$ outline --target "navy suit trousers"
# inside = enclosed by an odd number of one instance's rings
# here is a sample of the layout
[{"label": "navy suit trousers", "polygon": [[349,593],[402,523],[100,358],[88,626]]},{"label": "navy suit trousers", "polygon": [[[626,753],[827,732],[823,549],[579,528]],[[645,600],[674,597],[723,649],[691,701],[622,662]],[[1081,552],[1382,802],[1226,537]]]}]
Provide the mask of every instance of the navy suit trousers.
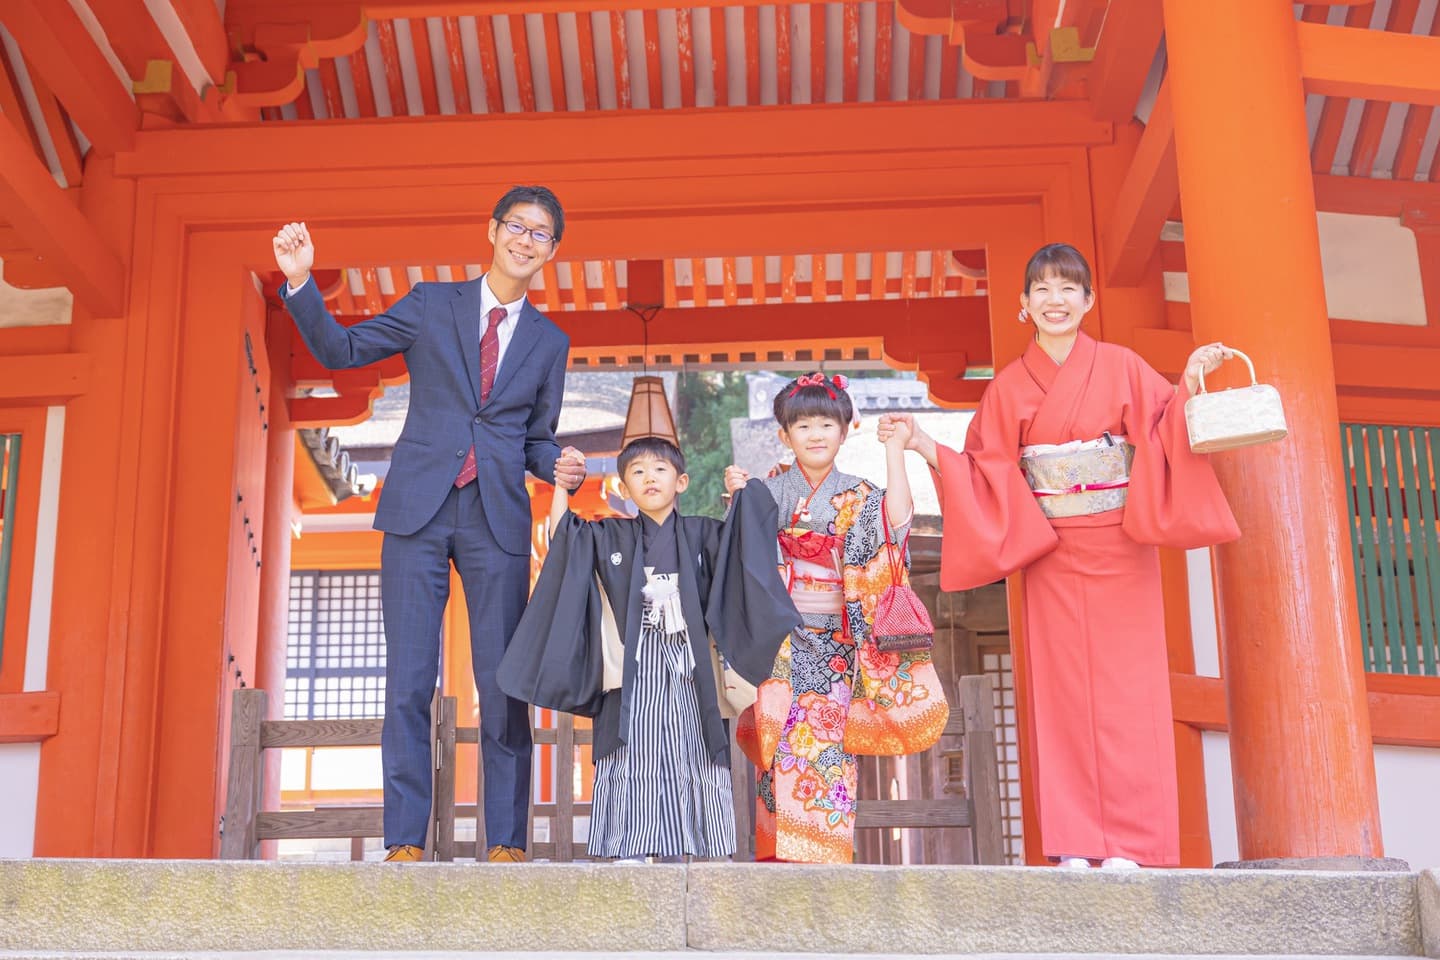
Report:
[{"label": "navy suit trousers", "polygon": [[381,585],[387,649],[386,716],[382,737],[385,843],[423,845],[432,805],[431,702],[437,686],[443,611],[448,601],[452,560],[463,586],[469,617],[474,675],[479,697],[485,843],[526,848],[532,752],[531,730],[527,704],[505,696],[496,685],[496,669],[526,605],[531,557],[506,553],[496,541],[483,512],[477,481],[463,488],[451,490],[437,514],[412,535],[385,534],[382,549]]}]

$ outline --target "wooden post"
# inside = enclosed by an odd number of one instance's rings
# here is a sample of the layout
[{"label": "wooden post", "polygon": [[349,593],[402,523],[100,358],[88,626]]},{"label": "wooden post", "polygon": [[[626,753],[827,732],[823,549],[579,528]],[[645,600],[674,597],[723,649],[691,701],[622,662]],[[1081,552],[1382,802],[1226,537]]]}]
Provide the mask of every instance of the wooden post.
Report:
[{"label": "wooden post", "polygon": [[1334,366],[1324,288],[1296,25],[1292,5],[1248,0],[1164,0],[1166,39],[1195,342],[1222,340],[1249,353],[1262,380],[1277,386],[1285,402],[1290,434],[1283,442],[1218,454],[1212,459],[1243,534],[1241,540],[1215,549],[1215,563],[1240,857],[1245,860],[1383,856],[1370,723],[1365,689],[1342,469]]},{"label": "wooden post", "polygon": [[567,713],[558,713],[556,749],[555,814],[551,822],[551,838],[554,844],[554,859],[558,862],[569,862],[573,860],[574,812],[574,776],[575,758],[574,717]]},{"label": "wooden post", "polygon": [[960,708],[963,714],[965,733],[965,757],[970,800],[973,812],[971,825],[976,864],[996,865],[1005,863],[998,776],[994,715],[994,681],[989,675],[972,675],[960,678]]},{"label": "wooden post", "polygon": [[267,694],[260,689],[237,689],[232,698],[230,742],[230,764],[223,833],[220,854],[221,859],[252,859],[256,857],[258,842],[255,819],[261,808],[263,785],[261,758],[261,725],[267,711]]},{"label": "wooden post", "polygon": [[735,862],[750,862],[754,860],[754,818],[757,799],[757,780],[754,766],[740,748],[735,739],[736,720],[726,722],[730,735],[731,772],[736,833],[736,850],[733,858]]},{"label": "wooden post", "polygon": [[457,698],[453,696],[438,697],[436,717],[437,765],[433,798],[436,840],[435,845],[435,859],[443,861],[453,861],[455,856],[455,821]]}]

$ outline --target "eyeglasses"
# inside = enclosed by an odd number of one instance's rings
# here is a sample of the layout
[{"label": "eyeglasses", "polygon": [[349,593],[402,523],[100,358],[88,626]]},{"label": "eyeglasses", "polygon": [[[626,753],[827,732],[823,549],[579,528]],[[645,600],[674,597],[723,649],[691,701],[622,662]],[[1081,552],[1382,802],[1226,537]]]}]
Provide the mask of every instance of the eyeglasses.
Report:
[{"label": "eyeglasses", "polygon": [[535,228],[529,228],[519,221],[511,220],[502,220],[500,221],[512,235],[519,236],[528,233],[535,244],[544,245],[550,243],[555,237],[547,230]]}]

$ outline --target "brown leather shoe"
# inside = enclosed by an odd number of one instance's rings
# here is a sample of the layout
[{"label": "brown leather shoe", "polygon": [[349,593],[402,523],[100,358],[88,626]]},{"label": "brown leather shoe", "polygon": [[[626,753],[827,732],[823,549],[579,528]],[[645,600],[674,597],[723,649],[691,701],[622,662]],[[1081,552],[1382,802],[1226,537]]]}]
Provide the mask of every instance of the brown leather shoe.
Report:
[{"label": "brown leather shoe", "polygon": [[514,847],[502,845],[490,846],[487,852],[488,861],[494,863],[522,863],[526,861],[526,854],[524,850]]},{"label": "brown leather shoe", "polygon": [[413,845],[395,845],[390,847],[383,862],[421,862],[424,858],[423,848]]}]

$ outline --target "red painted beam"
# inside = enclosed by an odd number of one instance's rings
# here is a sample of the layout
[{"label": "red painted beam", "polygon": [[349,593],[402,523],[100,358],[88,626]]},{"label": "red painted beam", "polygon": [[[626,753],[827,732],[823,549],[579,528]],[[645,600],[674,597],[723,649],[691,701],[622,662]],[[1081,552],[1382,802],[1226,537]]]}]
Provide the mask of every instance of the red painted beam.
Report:
[{"label": "red painted beam", "polygon": [[58,733],[60,694],[54,690],[5,694],[0,694],[0,743],[21,743],[42,741]]},{"label": "red painted beam", "polygon": [[1296,23],[1302,74],[1306,92],[1326,95],[1440,106],[1440,72],[1435,65],[1440,62],[1440,37],[1310,23]]},{"label": "red painted beam", "polygon": [[[715,344],[752,343],[761,351],[765,342],[886,337],[888,351],[912,359],[937,343],[958,343],[973,353],[982,364],[989,355],[988,299],[983,296],[908,300],[803,302],[685,308],[661,310],[648,325],[648,337],[653,352],[663,345],[693,349]],[[570,335],[572,350],[587,350],[617,346],[640,346],[642,330],[634,315],[626,311],[559,311],[550,317]],[[979,339],[971,335],[976,330],[984,333]]]},{"label": "red painted beam", "polygon": [[1440,202],[1440,182],[1318,175],[1314,177],[1316,204],[1319,211],[1393,217],[1399,217],[1413,204]]},{"label": "red painted beam", "polygon": [[0,400],[22,400],[28,403],[40,402],[62,402],[85,393],[89,388],[90,358],[87,354],[65,353],[18,355],[0,356]]},{"label": "red painted beam", "polygon": [[99,317],[117,317],[123,312],[127,273],[125,267],[75,205],[71,197],[57,185],[48,168],[39,160],[28,141],[8,119],[0,119],[0,216],[15,227],[37,253],[56,264],[67,285],[87,310]]},{"label": "red painted beam", "polygon": [[[1379,744],[1433,747],[1440,746],[1440,678],[1402,675],[1366,673],[1365,680],[1373,742]],[[1178,673],[1171,673],[1172,706],[1175,721],[1204,730],[1228,731],[1228,720],[1223,679]]]},{"label": "red painted beam", "polygon": [[1179,197],[1179,181],[1176,160],[1173,116],[1168,90],[1163,86],[1119,194],[1112,207],[1111,220],[1104,238],[1109,283],[1122,286],[1138,284],[1144,278],[1146,268],[1159,243],[1162,228]]},{"label": "red painted beam", "polygon": [[119,176],[210,174],[266,175],[278,171],[321,169],[336,172],[396,167],[414,169],[420,156],[428,167],[476,165],[478,158],[497,168],[534,165],[535,158],[593,166],[614,160],[660,162],[680,157],[707,158],[720,172],[735,161],[755,157],[754,143],[765,143],[765,156],[779,162],[823,153],[863,161],[852,145],[864,142],[888,153],[911,151],[932,155],[942,151],[1022,147],[1033,151],[1035,130],[1044,130],[1047,147],[1110,143],[1111,124],[1094,120],[1083,103],[1054,101],[1016,102],[952,101],[915,103],[855,104],[693,111],[575,113],[540,117],[517,115],[415,118],[403,122],[356,119],[318,124],[235,124],[196,129],[144,131],[133,153],[116,158]]},{"label": "red painted beam", "polygon": [[0,19],[84,134],[103,155],[131,149],[139,122],[139,111],[121,81],[70,4],[32,0],[6,0],[0,6]]}]

